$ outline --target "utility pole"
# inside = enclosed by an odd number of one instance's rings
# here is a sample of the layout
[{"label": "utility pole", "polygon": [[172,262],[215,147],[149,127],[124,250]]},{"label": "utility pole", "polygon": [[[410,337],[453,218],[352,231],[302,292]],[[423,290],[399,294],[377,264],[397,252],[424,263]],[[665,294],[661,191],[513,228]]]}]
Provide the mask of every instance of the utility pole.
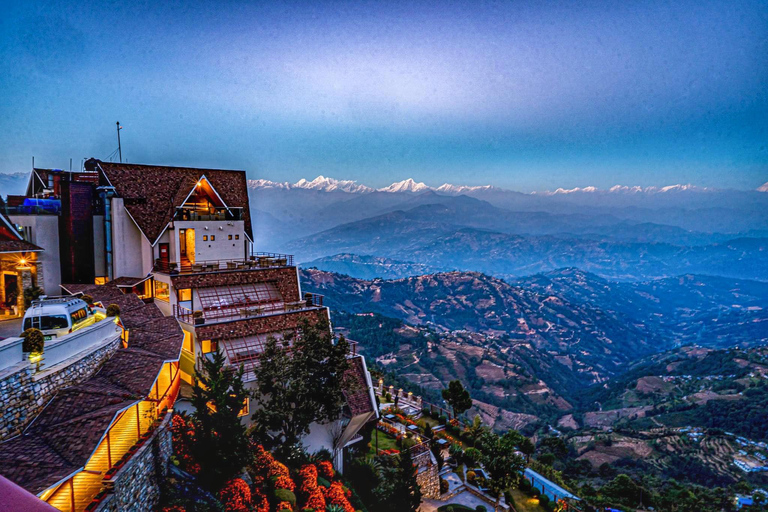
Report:
[{"label": "utility pole", "polygon": [[117,132],[118,143],[119,159],[120,163],[122,163],[121,143],[120,140],[120,131],[122,128],[120,125],[119,121],[116,122]]}]

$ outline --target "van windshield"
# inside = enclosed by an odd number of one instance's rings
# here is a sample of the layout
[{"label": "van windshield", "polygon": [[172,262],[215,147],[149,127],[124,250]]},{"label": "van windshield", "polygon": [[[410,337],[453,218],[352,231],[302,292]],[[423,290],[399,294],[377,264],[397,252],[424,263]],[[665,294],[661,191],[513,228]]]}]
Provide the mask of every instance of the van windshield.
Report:
[{"label": "van windshield", "polygon": [[43,331],[68,328],[69,326],[67,315],[49,315],[47,316],[41,316],[29,317],[24,320],[24,329],[35,328],[39,329]]}]

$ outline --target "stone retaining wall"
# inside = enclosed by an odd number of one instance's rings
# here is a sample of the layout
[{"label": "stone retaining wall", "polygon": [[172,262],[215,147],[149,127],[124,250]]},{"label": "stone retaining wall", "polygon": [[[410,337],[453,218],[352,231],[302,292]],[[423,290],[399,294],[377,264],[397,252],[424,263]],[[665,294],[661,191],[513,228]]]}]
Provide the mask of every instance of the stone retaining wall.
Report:
[{"label": "stone retaining wall", "polygon": [[135,511],[149,511],[154,510],[160,501],[162,483],[167,475],[169,460],[172,454],[171,419],[173,412],[169,411],[160,425],[149,439],[139,448],[131,459],[109,480],[105,480],[105,484],[112,489],[112,493],[107,496],[95,511],[102,512]]},{"label": "stone retaining wall", "polygon": [[0,410],[0,441],[19,434],[30,421],[36,417],[58,390],[84,381],[96,372],[101,366],[120,346],[120,337],[115,335],[115,338],[103,346],[81,357],[76,357],[39,372],[30,363],[21,363],[0,378],[0,402],[3,406]]}]

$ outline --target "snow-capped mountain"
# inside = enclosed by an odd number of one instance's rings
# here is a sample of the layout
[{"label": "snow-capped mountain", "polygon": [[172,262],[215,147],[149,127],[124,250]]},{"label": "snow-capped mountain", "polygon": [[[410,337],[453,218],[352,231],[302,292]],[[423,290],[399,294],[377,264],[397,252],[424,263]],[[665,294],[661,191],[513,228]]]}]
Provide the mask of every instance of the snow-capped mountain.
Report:
[{"label": "snow-capped mountain", "polygon": [[553,191],[532,192],[538,194],[547,196],[583,193],[591,194],[596,193],[623,193],[636,194],[640,193],[653,194],[675,192],[705,192],[714,190],[709,188],[696,186],[691,184],[677,184],[661,187],[652,186],[646,187],[616,185],[608,189],[600,189],[594,186],[581,187],[577,187],[570,189],[559,188]]},{"label": "snow-capped mountain", "polygon": [[373,192],[374,189],[358,183],[352,180],[338,180],[320,175],[312,181],[301,179],[293,184],[286,182],[275,182],[263,179],[248,180],[248,187],[251,189],[284,189],[282,190],[297,189],[315,190],[327,192],[338,191],[352,193],[364,193]]},{"label": "snow-capped mountain", "polygon": [[455,185],[446,183],[434,189],[438,192],[445,194],[453,195],[457,195],[469,192],[485,191],[494,190],[498,188],[491,185],[477,186]]},{"label": "snow-capped mountain", "polygon": [[411,178],[395,183],[383,188],[377,190],[381,192],[397,193],[406,192],[421,192],[433,189],[422,182],[417,182]]},{"label": "snow-capped mountain", "polygon": [[312,181],[301,179],[292,186],[295,188],[300,188],[327,191],[342,191],[352,193],[363,193],[372,192],[373,189],[364,185],[360,184],[352,180],[338,180],[320,175]]},{"label": "snow-capped mountain", "polygon": [[762,192],[768,192],[768,182],[757,188],[757,191]]}]

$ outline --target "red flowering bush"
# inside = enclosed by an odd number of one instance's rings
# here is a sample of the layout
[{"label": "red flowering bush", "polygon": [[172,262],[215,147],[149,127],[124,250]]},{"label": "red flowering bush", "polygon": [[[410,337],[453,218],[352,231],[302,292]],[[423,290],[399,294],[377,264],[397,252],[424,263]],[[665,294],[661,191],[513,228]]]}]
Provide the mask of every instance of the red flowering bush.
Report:
[{"label": "red flowering bush", "polygon": [[255,512],[270,512],[270,506],[267,498],[265,494],[257,487],[252,494],[252,502],[253,508]]},{"label": "red flowering bush", "polygon": [[172,417],[171,427],[172,441],[175,454],[179,462],[179,466],[184,470],[191,474],[195,475],[199,473],[201,467],[193,460],[191,452],[191,446],[195,437],[194,425],[191,420],[187,420],[182,416],[177,414]]},{"label": "red flowering bush", "polygon": [[[318,474],[317,469],[313,464],[307,464],[301,468],[299,472],[300,482],[300,492],[307,496],[311,495],[317,488],[317,478]],[[311,508],[310,506],[305,508]]]},{"label": "red flowering bush", "polygon": [[286,489],[292,491],[295,489],[295,483],[289,476],[279,475],[275,481],[274,485],[275,489]]},{"label": "red flowering bush", "polygon": [[340,481],[334,481],[326,491],[325,495],[326,503],[337,505],[343,508],[345,512],[356,512],[346,497],[346,493]]},{"label": "red flowering bush", "polygon": [[276,508],[277,512],[289,511],[289,512],[293,510],[293,509],[290,503],[286,501],[282,501],[284,502],[280,502]]},{"label": "red flowering bush", "polygon": [[333,478],[335,473],[332,465],[330,461],[322,461],[317,463],[317,467],[319,475],[329,480]]},{"label": "red flowering bush", "polygon": [[316,511],[324,511],[326,508],[326,501],[321,490],[319,488],[315,487],[314,491],[311,492],[303,508],[313,509]]},{"label": "red flowering bush", "polygon": [[240,478],[236,478],[229,481],[222,489],[218,495],[227,512],[246,512],[250,510],[251,500],[251,493],[248,484]]}]

